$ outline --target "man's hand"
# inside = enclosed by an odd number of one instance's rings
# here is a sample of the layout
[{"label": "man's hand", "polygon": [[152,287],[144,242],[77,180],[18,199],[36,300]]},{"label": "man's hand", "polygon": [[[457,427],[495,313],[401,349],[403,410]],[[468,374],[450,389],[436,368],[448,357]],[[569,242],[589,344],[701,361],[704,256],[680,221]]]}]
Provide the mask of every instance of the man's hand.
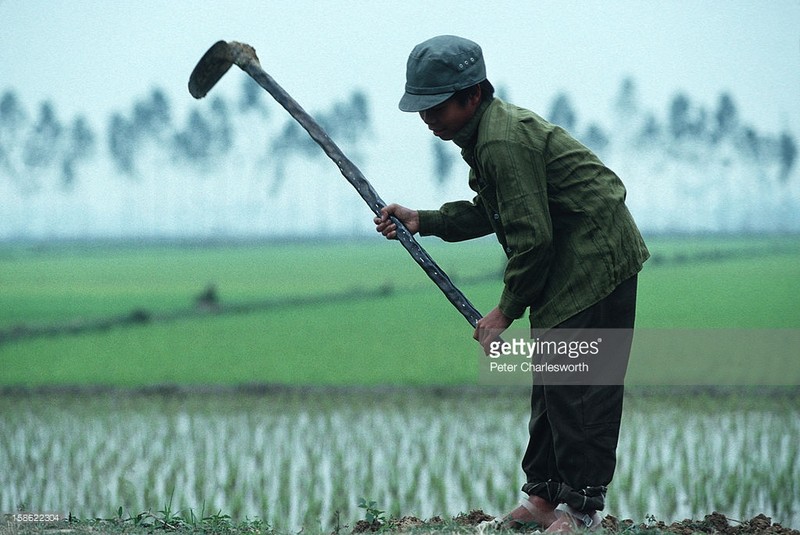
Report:
[{"label": "man's hand", "polygon": [[419,215],[417,211],[409,209],[397,204],[390,204],[381,209],[381,217],[374,217],[377,232],[381,233],[388,239],[396,239],[397,225],[392,222],[389,217],[393,216],[402,222],[412,234],[416,234],[419,230]]},{"label": "man's hand", "polygon": [[490,344],[498,339],[501,333],[507,329],[514,320],[507,317],[500,311],[499,307],[495,307],[492,311],[478,321],[473,337],[483,347],[485,354],[489,354],[490,348]]}]

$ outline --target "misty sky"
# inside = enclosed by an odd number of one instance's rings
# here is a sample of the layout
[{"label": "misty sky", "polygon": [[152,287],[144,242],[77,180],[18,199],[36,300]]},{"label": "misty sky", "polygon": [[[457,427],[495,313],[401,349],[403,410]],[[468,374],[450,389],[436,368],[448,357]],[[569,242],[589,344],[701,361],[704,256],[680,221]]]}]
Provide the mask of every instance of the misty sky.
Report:
[{"label": "misty sky", "polygon": [[[322,109],[357,86],[369,94],[373,114],[391,124],[416,124],[417,118],[397,111],[396,104],[402,90],[406,57],[415,44],[436,34],[454,33],[476,40],[484,47],[490,80],[506,89],[510,100],[543,113],[556,92],[566,90],[572,95],[580,117],[603,119],[623,76],[631,73],[638,83],[642,105],[662,113],[675,91],[684,90],[698,103],[713,109],[720,91],[731,91],[745,121],[769,132],[787,129],[800,136],[800,0],[664,1],[611,0],[570,2],[336,1],[278,0],[200,1],[0,0],[0,90],[16,89],[31,114],[45,97],[54,101],[59,118],[85,112],[101,128],[110,111],[128,111],[134,99],[146,97],[154,85],[162,86],[179,112],[192,102],[185,87],[188,75],[203,52],[217,39],[245,41],[256,47],[263,66],[309,111]],[[220,83],[224,91],[239,90],[240,78],[228,76]]]}]

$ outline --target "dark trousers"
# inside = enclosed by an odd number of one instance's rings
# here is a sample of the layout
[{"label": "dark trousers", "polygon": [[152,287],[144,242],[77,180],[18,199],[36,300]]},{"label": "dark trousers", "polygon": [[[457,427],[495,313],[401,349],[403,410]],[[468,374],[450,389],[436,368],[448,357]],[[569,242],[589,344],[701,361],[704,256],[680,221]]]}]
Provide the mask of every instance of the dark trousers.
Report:
[{"label": "dark trousers", "polygon": [[[547,385],[536,379],[532,388],[528,446],[521,464],[528,480],[522,489],[526,494],[539,496],[555,504],[564,502],[582,512],[604,509],[606,489],[613,476],[616,463],[616,453],[623,403],[623,384],[605,385]],[[609,296],[557,326],[564,329],[630,329],[634,326],[637,280],[635,276],[620,284]],[[625,366],[630,352],[631,338],[623,349]]]}]

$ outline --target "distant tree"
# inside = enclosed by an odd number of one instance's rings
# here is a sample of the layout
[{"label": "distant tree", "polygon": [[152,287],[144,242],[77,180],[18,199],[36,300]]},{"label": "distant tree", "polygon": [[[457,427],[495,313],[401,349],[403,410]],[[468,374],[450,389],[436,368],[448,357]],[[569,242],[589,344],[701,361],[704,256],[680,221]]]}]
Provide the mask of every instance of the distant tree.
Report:
[{"label": "distant tree", "polygon": [[212,131],[213,143],[213,151],[216,153],[226,153],[231,149],[234,143],[234,136],[229,109],[227,103],[221,97],[217,96],[211,101],[211,119],[209,125]]},{"label": "distant tree", "polygon": [[738,126],[738,111],[735,105],[732,97],[727,91],[720,95],[714,117],[712,140],[718,141],[733,134]]},{"label": "distant tree", "polygon": [[137,138],[149,136],[158,139],[169,127],[171,123],[171,117],[170,106],[166,96],[163,90],[159,88],[154,88],[147,99],[141,100],[134,103],[133,112],[132,125]]},{"label": "distant tree", "polygon": [[259,84],[249,76],[244,76],[242,80],[241,92],[238,107],[240,112],[245,113],[253,111],[257,111],[265,115],[267,114],[267,108],[264,103],[263,98],[264,91]]},{"label": "distant tree", "polygon": [[64,188],[71,188],[77,180],[77,173],[75,163],[74,161],[67,159],[63,159],[61,166],[61,183]]},{"label": "distant tree", "polygon": [[205,163],[212,154],[213,150],[214,133],[210,124],[196,108],[190,112],[185,129],[175,134],[173,140],[175,150],[179,158],[188,161],[201,164]]},{"label": "distant tree", "polygon": [[625,121],[630,121],[638,112],[638,102],[636,85],[634,79],[630,76],[625,76],[621,83],[620,88],[614,101],[614,111]]},{"label": "distant tree", "polygon": [[63,131],[63,127],[58,120],[52,103],[46,101],[41,104],[38,119],[34,124],[32,131],[26,140],[23,151],[23,163],[30,168],[43,168],[49,166],[56,160],[60,147],[60,143]]},{"label": "distant tree", "polygon": [[69,132],[69,151],[75,158],[82,159],[90,155],[95,148],[96,136],[87,120],[84,116],[77,116],[72,123]]},{"label": "distant tree", "polygon": [[27,119],[27,115],[19,99],[14,91],[7,90],[0,99],[0,130],[7,131],[17,131],[21,129]]},{"label": "distant tree", "polygon": [[360,90],[356,90],[351,94],[347,109],[347,120],[349,128],[358,128],[360,134],[366,133],[370,124],[369,104],[367,94]]},{"label": "distant tree", "polygon": [[27,114],[15,92],[9,90],[4,93],[0,100],[0,169],[5,168],[12,175],[16,175],[16,169],[17,165],[14,161],[12,154],[16,152],[20,144],[21,133],[26,126],[28,119]]},{"label": "distant tree", "polygon": [[115,112],[111,117],[108,128],[107,136],[110,154],[112,158],[119,170],[126,174],[133,174],[134,170],[134,160],[136,149],[136,134],[132,123],[120,114]]},{"label": "distant tree", "polygon": [[350,101],[350,105],[351,115],[358,123],[365,124],[369,123],[369,102],[366,93],[360,90],[356,90],[351,94]]},{"label": "distant tree", "polygon": [[792,136],[787,132],[783,132],[779,139],[779,158],[780,166],[779,177],[782,181],[786,182],[796,161],[798,153],[797,144],[793,136]]},{"label": "distant tree", "polygon": [[447,150],[447,147],[439,139],[431,138],[431,145],[434,162],[434,178],[439,185],[443,185],[449,177],[456,158],[452,152]]},{"label": "distant tree", "polygon": [[691,103],[688,96],[684,93],[678,93],[673,98],[670,105],[669,116],[669,131],[674,139],[691,138],[699,138],[704,136],[708,131],[708,124],[707,126],[708,115],[706,111],[703,107],[694,108]]},{"label": "distant tree", "polygon": [[669,124],[670,132],[674,139],[679,139],[688,135],[692,130],[690,111],[690,104],[689,99],[684,93],[680,93],[674,96],[670,105],[669,118]]},{"label": "distant tree", "polygon": [[83,160],[87,159],[93,152],[96,144],[96,136],[85,117],[79,115],[73,121],[67,134],[67,141],[64,155],[62,163],[62,175],[61,179],[64,186],[71,186],[77,180],[76,164]]},{"label": "distant tree", "polygon": [[548,118],[551,123],[558,125],[569,131],[573,131],[577,122],[577,116],[567,93],[560,92],[553,100]]},{"label": "distant tree", "polygon": [[692,126],[690,133],[696,138],[700,138],[705,136],[709,130],[708,121],[709,123],[709,115],[704,107],[699,107],[694,112],[694,119],[691,124]]},{"label": "distant tree", "polygon": [[650,112],[645,119],[642,127],[638,135],[637,142],[640,146],[647,146],[657,143],[662,133],[662,127],[657,118]]},{"label": "distant tree", "polygon": [[368,130],[370,121],[367,96],[361,91],[356,89],[345,102],[335,102],[330,112],[318,114],[317,119],[320,124],[332,138],[338,141],[357,142]]},{"label": "distant tree", "polygon": [[750,126],[745,126],[742,130],[738,140],[738,146],[740,154],[756,160],[760,158],[762,153],[762,140],[754,128]]},{"label": "distant tree", "polygon": [[288,119],[285,123],[279,134],[276,135],[269,144],[270,155],[276,159],[287,158],[294,153],[299,153],[305,157],[315,157],[321,154],[316,144],[297,122],[292,119]]},{"label": "distant tree", "polygon": [[608,146],[610,141],[608,136],[604,131],[601,126],[596,123],[592,123],[587,130],[583,140],[587,147],[599,154]]},{"label": "distant tree", "polygon": [[286,169],[293,154],[299,153],[310,159],[316,157],[320,154],[315,143],[299,125],[296,121],[290,119],[284,125],[280,132],[269,142],[268,151],[270,161],[275,171],[275,178],[270,190],[271,195],[278,193],[286,177]]},{"label": "distant tree", "polygon": [[108,146],[113,160],[120,171],[126,174],[134,174],[136,166],[136,158],[147,140],[151,140],[159,150],[163,150],[165,141],[169,139],[172,118],[169,102],[163,90],[157,87],[152,89],[149,95],[145,98],[134,101],[129,118],[118,112],[113,113],[109,121],[107,131]]}]

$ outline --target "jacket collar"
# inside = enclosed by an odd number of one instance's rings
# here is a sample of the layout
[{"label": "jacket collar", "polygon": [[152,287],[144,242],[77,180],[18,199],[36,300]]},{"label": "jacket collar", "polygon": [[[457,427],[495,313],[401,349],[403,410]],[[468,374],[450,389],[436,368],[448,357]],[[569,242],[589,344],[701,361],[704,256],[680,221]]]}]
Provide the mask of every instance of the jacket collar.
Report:
[{"label": "jacket collar", "polygon": [[462,149],[464,149],[473,144],[477,135],[477,131],[482,117],[488,107],[494,100],[482,101],[473,116],[457,133],[453,138],[453,142]]}]

